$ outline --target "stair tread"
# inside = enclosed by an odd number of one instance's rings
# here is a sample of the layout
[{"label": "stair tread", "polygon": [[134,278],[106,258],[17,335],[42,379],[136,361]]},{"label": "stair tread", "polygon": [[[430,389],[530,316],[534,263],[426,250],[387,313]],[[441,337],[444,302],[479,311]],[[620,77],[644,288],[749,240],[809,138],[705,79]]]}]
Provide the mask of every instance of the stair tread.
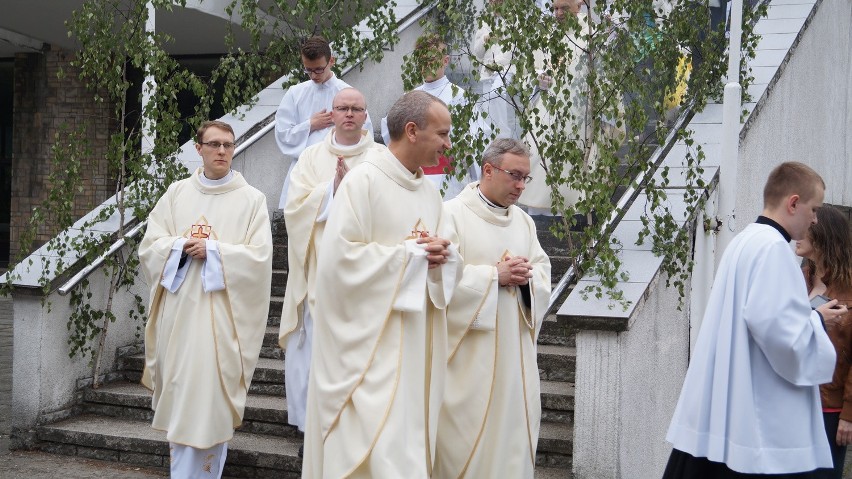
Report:
[{"label": "stair tread", "polygon": [[574,347],[558,345],[541,344],[537,345],[538,354],[547,354],[567,356],[576,356],[576,348]]},{"label": "stair tread", "polygon": [[549,422],[541,422],[540,427],[539,440],[546,440],[573,441],[573,426],[567,423]]},{"label": "stair tread", "polygon": [[540,392],[543,394],[549,394],[570,396],[574,396],[575,392],[575,388],[574,383],[560,381],[540,380]]},{"label": "stair tread", "polygon": [[[101,393],[137,397],[143,397],[147,399],[152,396],[152,392],[141,384],[130,382],[117,382],[104,385],[96,390],[91,390],[95,394]],[[283,397],[250,393],[246,397],[246,408],[278,410],[286,411],[286,399]]]},{"label": "stair tread", "polygon": [[[268,369],[284,371],[284,366],[283,361],[278,359],[260,357],[257,364],[256,369]],[[141,354],[131,355],[127,358],[134,359],[140,359],[144,361],[144,354],[140,353]]]},{"label": "stair tread", "polygon": [[[166,432],[152,429],[149,423],[135,420],[97,415],[79,415],[51,425],[41,426],[43,430],[61,431],[113,437],[122,439],[152,441],[161,442],[167,445]],[[254,452],[279,456],[296,456],[302,440],[280,436],[269,436],[235,431],[233,439],[229,441],[228,446],[229,452],[236,451]]]}]

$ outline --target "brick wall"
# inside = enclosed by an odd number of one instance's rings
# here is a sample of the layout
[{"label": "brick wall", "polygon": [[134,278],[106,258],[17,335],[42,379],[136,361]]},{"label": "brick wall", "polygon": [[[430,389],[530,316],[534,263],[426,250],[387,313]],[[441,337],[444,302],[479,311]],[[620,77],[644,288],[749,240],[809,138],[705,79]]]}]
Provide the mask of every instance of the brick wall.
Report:
[{"label": "brick wall", "polygon": [[[70,132],[81,126],[85,126],[90,145],[90,156],[81,173],[84,179],[83,191],[76,195],[73,206],[75,217],[81,217],[113,194],[109,168],[105,156],[110,128],[110,106],[93,102],[92,95],[78,79],[76,71],[69,65],[74,53],[52,48],[42,53],[20,53],[16,55],[14,69],[13,142],[10,241],[11,258],[16,258],[20,247],[19,239],[31,215],[32,209],[46,199],[52,156],[52,145],[64,124]],[[40,227],[36,240],[29,250],[34,250],[58,232],[52,221]],[[66,75],[60,80],[56,74],[63,68]]]}]

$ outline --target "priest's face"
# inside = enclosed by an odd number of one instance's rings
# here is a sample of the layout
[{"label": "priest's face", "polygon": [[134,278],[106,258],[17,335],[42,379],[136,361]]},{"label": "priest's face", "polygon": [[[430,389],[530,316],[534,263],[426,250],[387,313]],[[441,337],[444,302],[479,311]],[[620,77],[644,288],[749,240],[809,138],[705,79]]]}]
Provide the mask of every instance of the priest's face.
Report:
[{"label": "priest's face", "polygon": [[817,223],[817,217],[816,212],[822,206],[824,197],[824,190],[821,186],[817,186],[815,192],[809,200],[804,201],[800,198],[796,201],[788,206],[790,217],[787,225],[784,225],[793,240],[799,241],[806,238],[810,226]]},{"label": "priest's face", "polygon": [[424,167],[439,165],[439,159],[451,145],[449,137],[451,125],[451,117],[447,108],[441,103],[435,102],[430,105],[427,115],[427,125],[422,129],[417,128],[416,143],[417,149],[420,153],[417,166]]},{"label": "priest's face", "polygon": [[526,185],[525,181],[530,172],[530,160],[528,156],[523,156],[510,153],[504,153],[499,168],[487,162],[480,188],[485,196],[490,200],[502,206],[507,207],[516,203],[524,190]]},{"label": "priest's face", "polygon": [[365,98],[360,92],[353,88],[347,88],[340,91],[335,97],[333,101],[332,112],[332,120],[335,126],[335,134],[338,136],[346,136],[358,138],[361,136],[361,131],[366,121],[367,115]]},{"label": "priest's face", "polygon": [[200,143],[196,143],[196,149],[202,158],[204,174],[208,179],[220,179],[227,175],[230,170],[234,152],[234,136],[228,131],[215,127],[210,127],[205,131]]}]

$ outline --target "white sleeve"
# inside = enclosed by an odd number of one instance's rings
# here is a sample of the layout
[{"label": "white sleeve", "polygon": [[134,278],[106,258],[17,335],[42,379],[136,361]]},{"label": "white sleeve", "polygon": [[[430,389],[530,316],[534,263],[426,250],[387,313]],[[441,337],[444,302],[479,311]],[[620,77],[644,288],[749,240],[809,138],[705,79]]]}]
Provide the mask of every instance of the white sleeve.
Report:
[{"label": "white sleeve", "polygon": [[180,261],[183,254],[183,247],[187,240],[186,238],[179,238],[173,244],[170,254],[163,271],[160,284],[171,293],[175,293],[179,289],[183,282],[192,260],[192,256],[187,256],[182,268],[180,265]]},{"label": "white sleeve", "polygon": [[304,120],[299,118],[295,95],[292,87],[285,95],[280,104],[275,116],[275,137],[277,145],[283,154],[297,159],[299,155],[308,145],[308,140],[310,133],[310,117]]},{"label": "white sleeve", "polygon": [[440,266],[429,271],[428,291],[433,304],[440,309],[444,309],[450,303],[454,289],[461,280],[464,268],[462,259],[455,244],[451,243],[447,248],[450,254],[447,258],[447,262]]},{"label": "white sleeve", "polygon": [[470,328],[475,330],[490,331],[494,331],[496,327],[497,307],[498,303],[499,287],[498,273],[496,268],[494,268],[493,279],[486,297],[482,305],[475,318],[471,324]]},{"label": "white sleeve", "polygon": [[427,256],[424,245],[417,244],[415,239],[411,239],[404,242],[406,250],[407,259],[402,281],[393,304],[393,309],[398,311],[409,312],[419,312],[423,310],[426,298],[426,284],[428,268],[428,263]]},{"label": "white sleeve", "polygon": [[315,221],[315,223],[325,222],[327,220],[330,213],[332,201],[333,201],[334,181],[333,179],[329,184],[321,206],[320,207],[320,212]]},{"label": "white sleeve", "polygon": [[212,240],[206,240],[206,258],[202,270],[202,284],[204,292],[210,292],[224,290],[225,288],[221,257],[218,246],[218,241]]}]

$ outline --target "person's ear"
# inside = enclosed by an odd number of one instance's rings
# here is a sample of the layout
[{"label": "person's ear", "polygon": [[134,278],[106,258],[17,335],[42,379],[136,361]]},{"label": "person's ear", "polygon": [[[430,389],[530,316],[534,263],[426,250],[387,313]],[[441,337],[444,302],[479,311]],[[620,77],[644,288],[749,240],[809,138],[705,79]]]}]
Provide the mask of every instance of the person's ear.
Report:
[{"label": "person's ear", "polygon": [[798,206],[800,198],[799,195],[794,194],[788,197],[786,206],[789,213],[794,215]]},{"label": "person's ear", "polygon": [[404,128],[404,132],[407,139],[411,142],[415,142],[416,140],[417,132],[418,128],[415,122],[407,122]]},{"label": "person's ear", "polygon": [[336,58],[333,55],[329,60],[327,69],[328,68],[330,68],[334,66]]},{"label": "person's ear", "polygon": [[201,150],[203,145],[200,145],[202,144],[196,142],[195,145],[195,147],[199,155],[201,155]]}]

